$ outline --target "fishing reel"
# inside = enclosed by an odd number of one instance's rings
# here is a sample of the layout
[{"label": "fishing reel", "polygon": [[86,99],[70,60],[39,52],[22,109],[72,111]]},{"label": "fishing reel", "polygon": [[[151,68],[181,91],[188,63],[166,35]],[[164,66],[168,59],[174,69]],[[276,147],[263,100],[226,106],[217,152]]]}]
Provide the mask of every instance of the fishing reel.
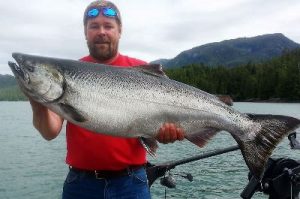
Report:
[{"label": "fishing reel", "polygon": [[193,181],[193,176],[189,173],[184,172],[175,174],[171,174],[170,170],[168,173],[168,175],[166,175],[160,179],[160,184],[166,187],[171,188],[175,188],[176,186],[176,181],[174,177],[175,176],[179,176],[186,179],[191,182]]},{"label": "fishing reel", "polygon": [[[262,192],[265,194],[269,195],[269,199],[286,199],[290,198],[295,199],[299,199],[300,187],[300,162],[289,158],[281,158],[275,159],[269,158],[264,175],[261,181],[256,180],[249,172],[249,182],[243,191],[240,196],[244,199],[250,199],[255,192]],[[300,150],[300,143],[296,139],[296,133],[291,133],[289,137],[291,149]]]},{"label": "fishing reel", "polygon": [[291,133],[288,137],[288,138],[290,142],[291,149],[300,149],[300,143],[296,138],[296,134],[297,136],[296,132]]}]

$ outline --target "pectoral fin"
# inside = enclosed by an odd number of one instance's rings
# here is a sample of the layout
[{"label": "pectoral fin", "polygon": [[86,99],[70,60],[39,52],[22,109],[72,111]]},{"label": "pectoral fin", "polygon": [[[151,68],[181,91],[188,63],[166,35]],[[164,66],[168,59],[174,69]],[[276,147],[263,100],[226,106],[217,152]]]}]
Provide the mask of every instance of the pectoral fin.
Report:
[{"label": "pectoral fin", "polygon": [[66,114],[75,121],[78,122],[83,122],[87,121],[86,119],[77,109],[72,106],[68,104],[60,103],[60,107],[65,114]]},{"label": "pectoral fin", "polygon": [[156,155],[156,151],[158,147],[158,145],[156,139],[152,138],[145,138],[141,137],[139,138],[141,143],[146,150],[151,156],[155,157]]}]

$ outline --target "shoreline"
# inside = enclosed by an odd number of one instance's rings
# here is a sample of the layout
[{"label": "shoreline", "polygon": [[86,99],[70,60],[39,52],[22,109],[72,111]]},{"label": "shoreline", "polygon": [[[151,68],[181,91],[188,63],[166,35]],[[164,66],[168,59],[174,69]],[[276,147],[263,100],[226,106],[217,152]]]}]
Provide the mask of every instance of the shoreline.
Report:
[{"label": "shoreline", "polygon": [[[300,101],[294,100],[295,101],[281,100],[255,100],[249,99],[251,100],[238,100],[236,101],[232,100],[232,103],[241,102],[257,103],[300,103]],[[0,102],[28,102],[28,100],[0,100]],[[231,104],[231,101],[230,102]]]},{"label": "shoreline", "polygon": [[272,98],[261,100],[263,99],[255,98],[251,98],[243,100],[235,100],[229,95],[217,95],[219,94],[215,95],[222,101],[226,103],[227,104],[231,104],[231,105],[235,102],[244,102],[261,103],[300,103],[300,100],[288,100],[280,98]]},{"label": "shoreline", "polygon": [[261,103],[300,103],[300,100],[287,100],[276,98],[272,98],[270,99],[265,100],[255,99],[249,99],[245,100],[233,101],[236,102],[246,102]]}]

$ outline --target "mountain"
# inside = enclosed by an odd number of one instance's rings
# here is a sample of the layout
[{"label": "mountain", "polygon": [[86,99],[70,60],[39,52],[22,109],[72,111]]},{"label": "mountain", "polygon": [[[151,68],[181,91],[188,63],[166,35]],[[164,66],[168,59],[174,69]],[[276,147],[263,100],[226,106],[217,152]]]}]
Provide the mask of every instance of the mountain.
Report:
[{"label": "mountain", "polygon": [[268,60],[275,57],[279,56],[285,51],[294,50],[292,49],[300,48],[300,44],[294,42],[286,37],[280,33],[273,34],[269,34],[246,38],[240,38],[211,43],[203,45],[184,51],[179,54],[174,58],[169,60],[163,59],[157,60],[150,63],[160,63],[166,68],[180,67],[185,65],[196,64],[203,64],[209,66],[217,66],[219,65],[231,67],[243,64],[250,62],[255,63]]},{"label": "mountain", "polygon": [[157,59],[159,60],[152,61],[151,64],[162,64],[164,66],[171,60],[167,59]]}]

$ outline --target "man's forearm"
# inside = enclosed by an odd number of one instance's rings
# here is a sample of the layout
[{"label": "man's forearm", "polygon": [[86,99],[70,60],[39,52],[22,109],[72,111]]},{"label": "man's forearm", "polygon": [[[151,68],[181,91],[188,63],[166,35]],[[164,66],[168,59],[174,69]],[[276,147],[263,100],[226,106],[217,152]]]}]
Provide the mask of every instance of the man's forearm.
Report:
[{"label": "man's forearm", "polygon": [[55,138],[60,133],[62,126],[63,122],[63,118],[62,118],[58,115],[50,110],[46,107],[38,103],[31,100],[30,101],[32,107],[33,115],[33,124],[35,128],[39,131],[43,138],[47,140],[51,140]]}]

